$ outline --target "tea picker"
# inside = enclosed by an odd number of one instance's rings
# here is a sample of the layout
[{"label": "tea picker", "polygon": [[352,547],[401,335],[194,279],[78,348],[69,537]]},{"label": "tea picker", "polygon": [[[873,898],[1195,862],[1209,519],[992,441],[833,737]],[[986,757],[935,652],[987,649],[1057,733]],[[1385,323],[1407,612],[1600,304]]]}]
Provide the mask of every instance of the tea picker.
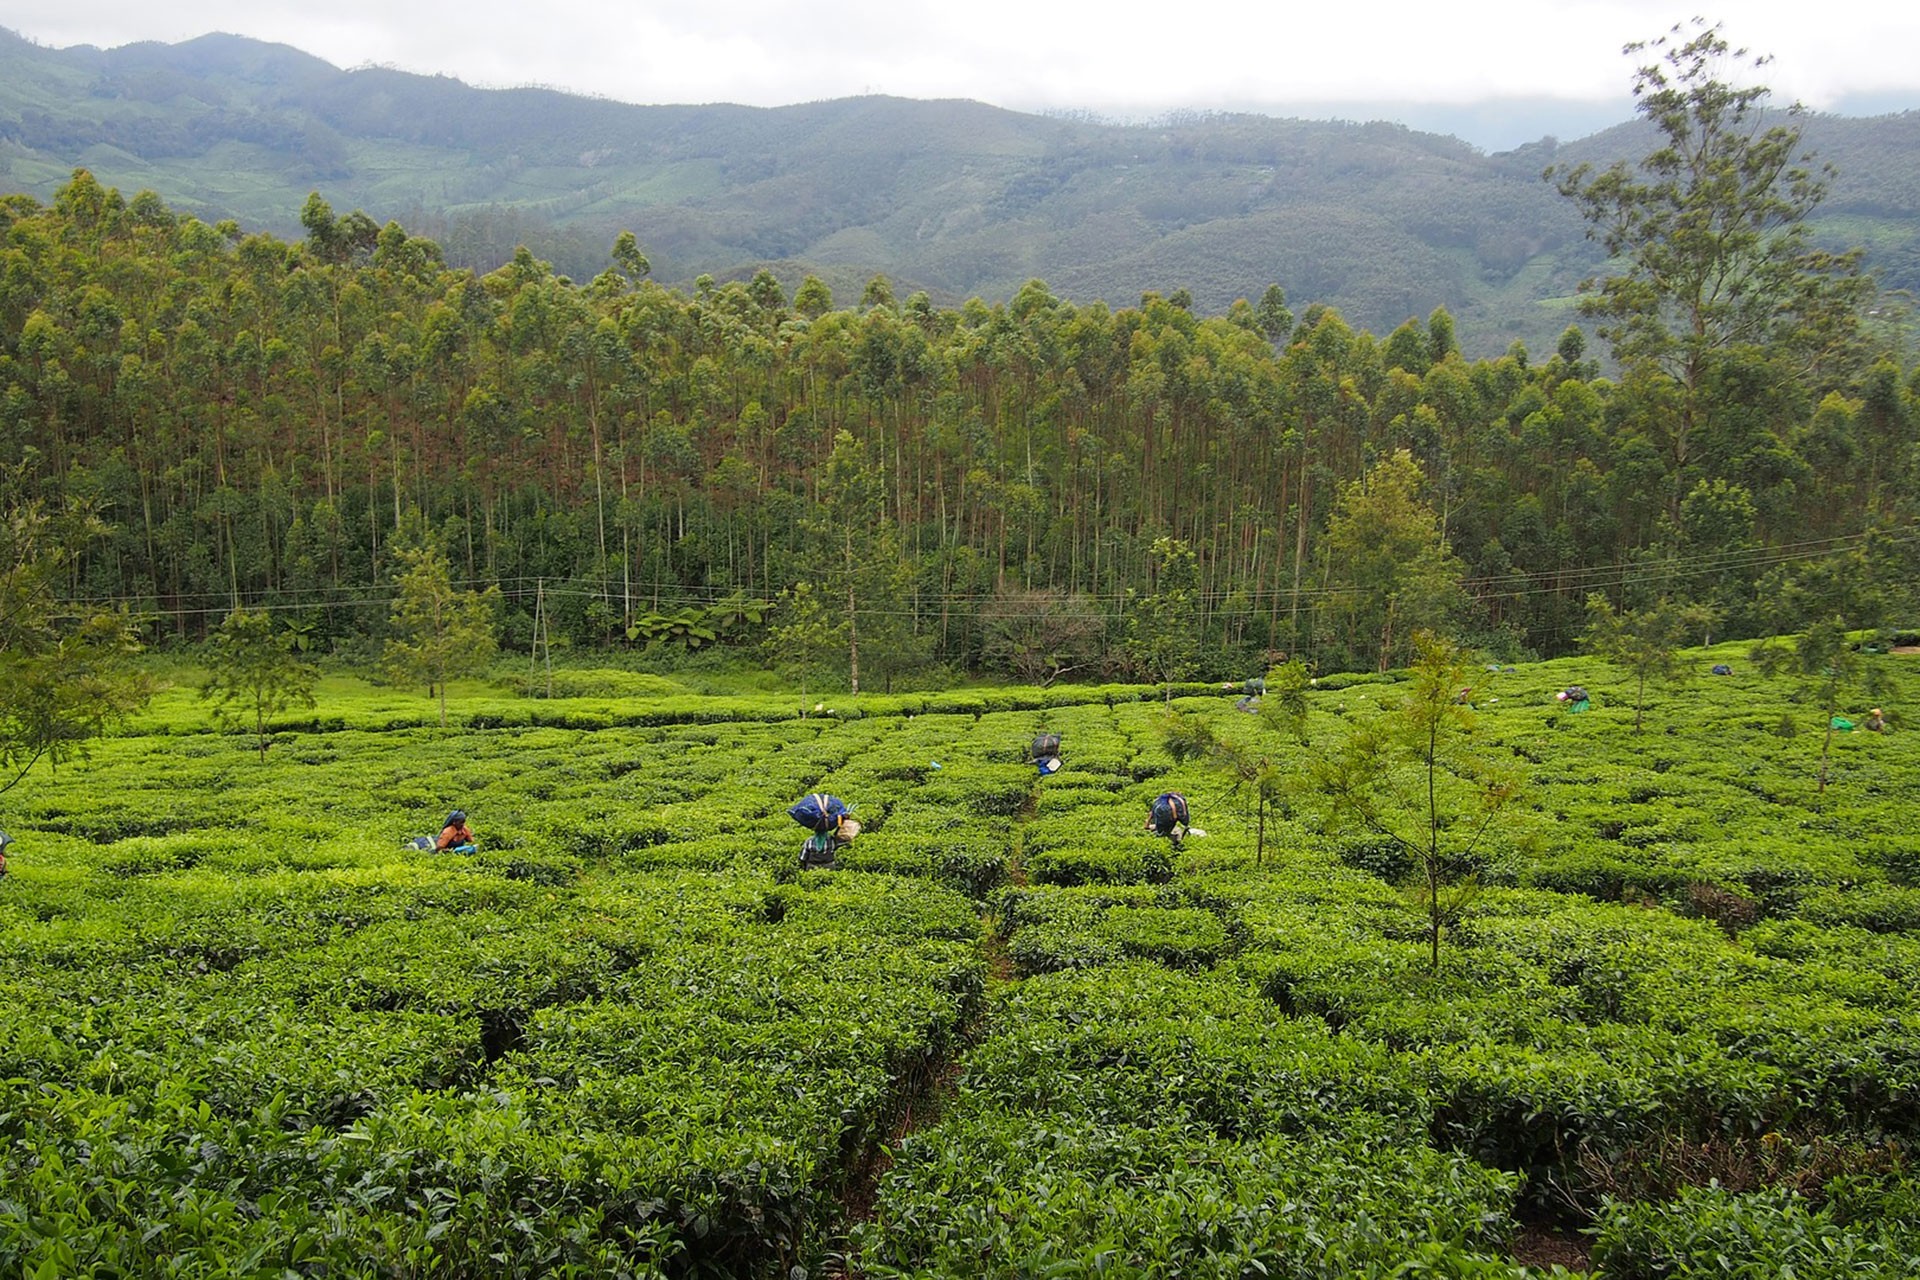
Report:
[{"label": "tea picker", "polygon": [[1568,712],[1583,712],[1589,710],[1591,705],[1589,692],[1582,686],[1572,685],[1556,694],[1556,700],[1565,705]]},{"label": "tea picker", "polygon": [[1059,734],[1044,732],[1033,741],[1030,753],[1031,759],[1041,776],[1048,776],[1059,771],[1063,767],[1060,757],[1061,739]]},{"label": "tea picker", "polygon": [[467,825],[467,815],[463,809],[455,809],[448,816],[438,836],[417,836],[406,842],[406,847],[417,850],[450,852],[460,854],[474,853],[477,849],[476,838]]},{"label": "tea picker", "polygon": [[[1261,697],[1266,692],[1266,683],[1263,677],[1254,677],[1246,680],[1240,685],[1241,695],[1234,704],[1236,710],[1251,713],[1258,711]],[[1222,685],[1222,690],[1232,692],[1236,686],[1229,682]]]},{"label": "tea picker", "polygon": [[852,816],[849,806],[839,798],[826,793],[813,793],[788,809],[789,816],[814,833],[802,844],[799,861],[802,869],[836,869],[838,852],[852,843],[860,830],[860,824]]},{"label": "tea picker", "polygon": [[1204,831],[1191,826],[1188,802],[1181,793],[1167,792],[1156,797],[1149,803],[1149,812],[1144,828],[1158,837],[1168,839],[1173,849],[1179,850],[1185,837],[1189,835],[1205,835]]},{"label": "tea picker", "polygon": [[0,877],[4,877],[6,873],[6,860],[7,850],[13,842],[11,837],[5,831],[0,831]]},{"label": "tea picker", "polygon": [[471,853],[475,851],[475,837],[466,824],[467,815],[464,810],[455,809],[449,815],[435,843],[436,850],[458,853]]}]

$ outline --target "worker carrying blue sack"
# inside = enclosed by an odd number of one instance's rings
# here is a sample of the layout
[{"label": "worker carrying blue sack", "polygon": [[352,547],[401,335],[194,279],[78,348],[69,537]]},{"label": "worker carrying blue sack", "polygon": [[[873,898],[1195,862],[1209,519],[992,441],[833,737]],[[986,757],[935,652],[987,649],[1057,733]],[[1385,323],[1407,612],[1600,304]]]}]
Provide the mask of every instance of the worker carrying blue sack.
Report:
[{"label": "worker carrying blue sack", "polygon": [[838,797],[823,793],[814,793],[789,808],[789,816],[813,833],[803,844],[800,853],[800,864],[803,869],[836,869],[838,852],[852,843],[860,830],[860,824],[851,815],[850,807]]},{"label": "worker carrying blue sack", "polygon": [[1184,795],[1176,792],[1169,792],[1156,796],[1150,803],[1145,829],[1159,837],[1167,839],[1174,850],[1179,850],[1188,835],[1204,835],[1205,833],[1191,826],[1188,803]]}]

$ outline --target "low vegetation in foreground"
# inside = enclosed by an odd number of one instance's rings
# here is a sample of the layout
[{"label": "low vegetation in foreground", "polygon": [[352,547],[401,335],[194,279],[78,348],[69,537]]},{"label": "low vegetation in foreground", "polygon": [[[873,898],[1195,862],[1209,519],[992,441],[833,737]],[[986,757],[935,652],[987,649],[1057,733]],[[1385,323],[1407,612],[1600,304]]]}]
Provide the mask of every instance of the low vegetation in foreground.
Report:
[{"label": "low vegetation in foreground", "polygon": [[[1319,828],[1305,805],[1270,814],[1257,842],[1255,795],[1229,771],[1168,753],[1163,686],[1012,688],[825,701],[817,714],[776,696],[698,697],[656,680],[635,696],[524,699],[463,687],[444,730],[437,701],[336,677],[274,720],[264,761],[250,724],[223,729],[184,680],[84,761],[40,768],[6,797],[14,851],[1,891],[0,1269],[16,1275],[389,1276],[1885,1276],[1920,1274],[1920,1183],[1907,1162],[1920,1122],[1920,728],[1899,718],[1920,692],[1913,657],[1863,654],[1860,682],[1893,717],[1889,732],[1825,735],[1825,710],[1795,677],[1758,675],[1731,646],[1683,654],[1702,678],[1645,692],[1605,663],[1566,660],[1477,673],[1470,750],[1522,779],[1476,856],[1435,964],[1406,861],[1390,843]],[[1305,742],[1261,743],[1282,771],[1326,753],[1405,694],[1403,676],[1328,677],[1309,690]],[[850,800],[865,829],[836,872],[797,872],[793,800],[822,789]],[[1231,743],[1266,732],[1217,686],[1173,686],[1172,708]],[[1176,852],[1140,829],[1149,799],[1179,789],[1205,832]],[[403,847],[461,806],[481,849],[459,857]],[[1025,754],[1043,729],[1063,736],[1065,769],[1042,779]],[[1569,714],[1553,695],[1577,681],[1595,706]]]}]

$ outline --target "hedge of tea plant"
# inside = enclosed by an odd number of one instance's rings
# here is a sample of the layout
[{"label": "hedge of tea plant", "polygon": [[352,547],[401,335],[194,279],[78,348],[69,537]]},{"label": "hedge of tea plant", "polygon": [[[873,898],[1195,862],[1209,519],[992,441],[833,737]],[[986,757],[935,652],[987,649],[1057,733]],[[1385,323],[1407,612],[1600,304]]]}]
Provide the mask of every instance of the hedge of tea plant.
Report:
[{"label": "hedge of tea plant", "polygon": [[[146,1274],[190,1258],[251,1274],[287,1268],[393,1272],[779,1274],[817,1255],[838,1213],[838,1193],[947,1056],[982,992],[978,913],[967,899],[923,878],[885,874],[795,878],[785,873],[800,836],[783,807],[874,747],[878,735],[833,737],[834,724],[793,721],[635,734],[533,728],[447,735],[410,726],[282,736],[267,767],[246,769],[235,738],[178,733],[105,742],[89,768],[32,788],[13,827],[30,842],[0,897],[10,956],[0,1070],[24,1102],[10,1108],[0,1255],[8,1269]],[[482,832],[482,853],[463,858],[401,848],[460,804]],[[899,793],[877,784],[861,803],[879,817]]]},{"label": "hedge of tea plant", "polygon": [[[565,887],[510,880],[468,865],[426,865],[421,858],[235,880],[199,868],[122,880],[68,876],[67,892],[7,894],[11,1018],[0,1046],[0,1071],[15,1083],[0,1250],[9,1267],[151,1272],[201,1246],[259,1253],[275,1265],[412,1267],[403,1251],[440,1242],[455,1269],[648,1268],[727,1274],[786,1266],[800,1259],[850,1169],[848,1154],[888,1131],[970,1016],[981,991],[976,915],[963,898],[886,875],[778,883],[763,875],[658,874],[638,881],[588,875]],[[499,1224],[517,1219],[523,1240],[498,1239]]]},{"label": "hedge of tea plant", "polygon": [[881,1185],[877,1216],[858,1235],[860,1268],[868,1275],[1004,1276],[1058,1274],[1339,1276],[1403,1274],[1415,1258],[1429,1275],[1514,1275],[1519,1270],[1502,1261],[1517,1180],[1428,1144],[1420,1092],[1405,1063],[1387,1051],[1332,1034],[1322,1023],[1288,1017],[1237,982],[1123,962],[1104,972],[1054,973],[1030,979],[995,1005],[992,1034],[971,1052],[954,1101],[938,1125],[905,1139]]},{"label": "hedge of tea plant", "polygon": [[1717,1186],[1682,1188],[1672,1201],[1653,1204],[1607,1203],[1596,1230],[1594,1260],[1605,1276],[1631,1280],[1707,1277],[1768,1280],[1784,1276],[1846,1276],[1893,1280],[1920,1274],[1920,1183],[1847,1175],[1827,1184],[1820,1204],[1778,1188],[1736,1193]]},{"label": "hedge of tea plant", "polygon": [[[708,699],[647,683],[547,699],[460,687],[449,732],[423,696],[330,679],[314,712],[280,723],[266,764],[179,689],[83,767],[35,777],[6,797],[14,873],[0,887],[5,1108],[0,1266],[41,1273],[350,1274],[1035,1274],[1526,1275],[1530,1231],[1588,1240],[1607,1274],[1880,1274],[1913,1252],[1888,1215],[1915,1195],[1906,1160],[1920,1123],[1919,845],[1909,832],[1919,740],[1898,725],[1908,659],[1873,656],[1897,731],[1837,738],[1825,792],[1815,787],[1820,727],[1790,681],[1742,676],[1653,691],[1638,734],[1625,689],[1594,664],[1561,662],[1488,673],[1477,685],[1476,749],[1517,764],[1529,781],[1479,861],[1482,887],[1431,966],[1403,855],[1377,839],[1320,828],[1304,803],[1255,839],[1253,802],[1224,775],[1165,751],[1161,688],[990,690],[825,702],[818,714],[770,697]],[[1323,681],[1310,695],[1309,746],[1271,742],[1216,689],[1180,688],[1174,705],[1288,765],[1394,700],[1392,674]],[[834,873],[800,873],[789,803],[815,789],[846,797],[866,829]],[[1149,800],[1180,789],[1205,832],[1177,851],[1141,829]],[[457,805],[473,816],[481,852],[459,857],[402,849]],[[1066,770],[1043,779],[1026,756],[1038,732],[1061,733]],[[1551,694],[1577,680],[1597,695],[1592,712],[1565,714]]]},{"label": "hedge of tea plant", "polygon": [[[1797,1150],[1810,1134],[1896,1164],[1915,1137],[1920,1062],[1908,921],[1915,846],[1904,836],[1912,755],[1904,733],[1847,739],[1827,795],[1817,791],[1810,759],[1774,729],[1798,704],[1784,681],[1702,685],[1699,707],[1681,691],[1655,699],[1642,734],[1608,701],[1580,717],[1557,711],[1551,692],[1570,677],[1549,670],[1504,674],[1508,692],[1480,711],[1486,749],[1526,762],[1535,776],[1527,804],[1488,860],[1483,891],[1432,972],[1420,945],[1423,921],[1393,883],[1406,869],[1304,823],[1276,823],[1267,865],[1255,867],[1244,815],[1221,780],[1170,765],[1118,706],[1079,722],[1065,717],[1069,770],[1047,781],[1022,839],[1024,883],[994,900],[1009,959],[1027,983],[1124,974],[1143,961],[1236,983],[1292,1021],[1313,1020],[1399,1064],[1426,1148],[1515,1176],[1489,1234],[1468,1250],[1405,1230],[1391,1260],[1260,1257],[1271,1274],[1384,1274],[1438,1250],[1449,1268],[1510,1267],[1499,1251],[1527,1223],[1601,1222],[1621,1168],[1647,1169],[1642,1182],[1664,1196],[1689,1172],[1675,1150],[1719,1152],[1730,1169],[1750,1171],[1762,1139]],[[1205,1070],[1222,1078],[1214,1094],[1255,1094],[1186,1038],[1145,1047],[1103,1044],[1093,1063],[1056,1074],[1060,1042],[1006,1070],[962,1077],[981,1108],[910,1142],[887,1182],[863,1259],[882,1273],[964,1273],[971,1259],[1045,1258],[1061,1274],[1164,1266],[1163,1241],[1211,1264],[1219,1235],[1195,1235],[1167,1195],[1152,1226],[1088,1207],[1115,1194],[1114,1162],[1145,1187],[1155,1178],[1119,1160],[1108,1122],[1173,1078]],[[1170,785],[1188,792],[1209,835],[1149,871],[1136,830],[1147,796]],[[1330,734],[1392,694],[1391,683],[1355,684],[1315,697],[1313,733]],[[1823,1264],[1754,1235],[1741,1265],[1755,1273],[1852,1274],[1841,1254]],[[1824,1192],[1820,1170],[1788,1163],[1778,1173],[1790,1218],[1818,1216]],[[1130,1000],[1142,1013],[1107,1008],[1080,986],[1069,1007],[1105,1025],[1193,1004],[1193,997]],[[977,1144],[991,1146],[1017,1173],[976,1170],[980,1197],[942,1208]],[[1077,777],[1076,737],[1101,740],[1126,763],[1100,765],[1098,780]],[[1070,1142],[1102,1151],[1087,1167],[1049,1178]],[[1035,1021],[1023,1007],[996,1036],[1020,1037]],[[1098,1079],[1097,1105],[1062,1102]],[[1651,1230],[1681,1230],[1650,1201]],[[1001,1076],[1038,1082],[1007,1100]],[[1275,1140],[1256,1126],[1242,1141]],[[1240,722],[1216,707],[1224,731]]]}]

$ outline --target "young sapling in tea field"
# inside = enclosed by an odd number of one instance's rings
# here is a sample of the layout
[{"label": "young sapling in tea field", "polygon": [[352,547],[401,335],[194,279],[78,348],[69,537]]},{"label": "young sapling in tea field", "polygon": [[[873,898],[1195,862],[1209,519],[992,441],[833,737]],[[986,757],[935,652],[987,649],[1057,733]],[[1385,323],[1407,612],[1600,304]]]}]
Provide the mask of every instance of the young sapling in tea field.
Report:
[{"label": "young sapling in tea field", "polygon": [[1462,650],[1430,632],[1417,635],[1409,693],[1378,715],[1354,725],[1336,749],[1309,756],[1302,790],[1322,805],[1326,827],[1351,825],[1400,847],[1414,860],[1413,895],[1427,917],[1430,967],[1438,969],[1441,937],[1478,893],[1478,864],[1483,838],[1519,788],[1519,778],[1473,748],[1474,710],[1457,699],[1468,673]]}]

